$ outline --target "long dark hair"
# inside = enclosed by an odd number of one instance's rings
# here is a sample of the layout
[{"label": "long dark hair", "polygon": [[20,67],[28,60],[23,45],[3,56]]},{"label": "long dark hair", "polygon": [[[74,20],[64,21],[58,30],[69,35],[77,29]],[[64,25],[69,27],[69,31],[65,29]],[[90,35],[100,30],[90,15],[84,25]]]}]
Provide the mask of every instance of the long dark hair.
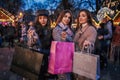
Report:
[{"label": "long dark hair", "polygon": [[79,28],[81,24],[79,22],[79,17],[81,12],[85,12],[87,16],[87,20],[88,18],[87,22],[88,24],[93,26],[92,17],[90,11],[86,9],[81,9],[79,12],[79,13],[77,17],[77,27],[75,28]]},{"label": "long dark hair", "polygon": [[[41,12],[40,14],[37,15],[35,20],[35,29],[36,29],[36,31],[39,37],[43,38],[43,37],[46,37],[46,36],[44,36],[45,33],[44,33],[44,30],[46,30],[48,35],[49,34],[50,35],[51,34],[50,17],[47,15],[46,14],[43,14],[43,12]],[[43,27],[39,21],[39,16],[46,16],[47,17],[47,24]],[[41,13],[42,13],[42,14]]]},{"label": "long dark hair", "polygon": [[56,25],[58,25],[62,20],[62,19],[66,13],[70,13],[71,17],[70,16],[70,21],[68,25],[69,25],[70,28],[72,24],[72,12],[69,10],[63,10],[60,14],[58,18],[57,17]]},{"label": "long dark hair", "polygon": [[[42,26],[39,21],[39,16],[41,15],[38,15],[35,20],[35,25],[39,25],[39,27],[43,27]],[[47,24],[44,26],[50,28],[50,20],[49,16],[46,16],[48,20],[47,19]],[[44,14],[44,16],[45,16],[45,15]]]}]

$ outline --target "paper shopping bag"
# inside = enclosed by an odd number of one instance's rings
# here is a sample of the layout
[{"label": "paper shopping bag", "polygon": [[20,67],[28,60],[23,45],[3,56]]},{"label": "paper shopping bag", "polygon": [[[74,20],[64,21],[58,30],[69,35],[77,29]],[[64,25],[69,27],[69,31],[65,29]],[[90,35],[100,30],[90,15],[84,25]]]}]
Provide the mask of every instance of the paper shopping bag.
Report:
[{"label": "paper shopping bag", "polygon": [[31,80],[38,80],[39,74],[41,67],[43,56],[44,55],[38,52],[34,51],[33,51],[29,49],[18,46],[15,46],[15,55],[14,53],[13,58],[10,70],[13,72],[14,72],[22,76]]},{"label": "paper shopping bag", "polygon": [[83,76],[90,79],[95,80],[97,80],[100,76],[100,63],[99,56],[97,55],[85,53],[83,52],[84,53],[80,52],[76,52],[74,53],[73,64],[73,72],[81,76]]},{"label": "paper shopping bag", "polygon": [[49,65],[48,72],[52,74],[60,74],[70,72],[72,72],[72,66],[73,62],[72,64],[73,60],[74,47],[74,43],[70,42],[64,42],[56,41],[52,41],[50,53]]}]

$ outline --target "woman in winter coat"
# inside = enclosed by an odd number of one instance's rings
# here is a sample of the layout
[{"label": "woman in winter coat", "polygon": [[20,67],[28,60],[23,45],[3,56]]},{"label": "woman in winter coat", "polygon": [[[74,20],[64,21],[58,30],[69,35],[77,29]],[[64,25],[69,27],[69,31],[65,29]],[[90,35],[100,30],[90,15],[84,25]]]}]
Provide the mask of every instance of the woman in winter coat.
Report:
[{"label": "woman in winter coat", "polygon": [[96,29],[95,28],[92,23],[92,19],[91,15],[89,11],[85,9],[84,9],[80,10],[80,11],[77,18],[77,26],[75,34],[74,41],[76,44],[76,50],[79,51],[84,47],[91,45],[93,51],[94,47],[94,44],[96,39],[97,33]]},{"label": "woman in winter coat", "polygon": [[50,26],[50,22],[49,13],[48,11],[43,9],[44,10],[38,10],[37,12],[37,16],[35,22],[35,26],[34,24],[36,32],[38,35],[40,44],[39,48],[40,46],[39,51],[44,54],[43,59],[42,66],[41,67],[39,79],[41,80],[45,80],[47,72],[48,66],[48,58],[50,50],[51,43],[52,37],[52,31],[51,33],[52,30]]},{"label": "woman in winter coat", "polygon": [[[52,37],[53,35],[53,40],[58,41],[62,41],[69,42],[73,41],[73,32],[71,27],[72,21],[72,15],[71,11],[67,10],[65,10],[61,12],[57,20],[56,25],[56,26],[53,30]],[[58,74],[58,79],[61,80],[71,80],[70,77],[71,74],[70,73],[67,73],[63,74]]]},{"label": "woman in winter coat", "polygon": [[[93,25],[92,24],[92,19],[91,15],[89,11],[85,9],[84,9],[80,10],[80,11],[77,18],[77,26],[74,39],[75,44],[76,48],[76,51],[80,51],[84,49],[85,49],[84,52],[89,46],[89,49],[92,49],[90,50],[91,52],[94,48],[94,44],[96,39],[97,33],[97,32]],[[75,78],[79,78],[79,80],[87,80],[85,79],[90,80],[82,76],[79,76],[75,75]]]}]

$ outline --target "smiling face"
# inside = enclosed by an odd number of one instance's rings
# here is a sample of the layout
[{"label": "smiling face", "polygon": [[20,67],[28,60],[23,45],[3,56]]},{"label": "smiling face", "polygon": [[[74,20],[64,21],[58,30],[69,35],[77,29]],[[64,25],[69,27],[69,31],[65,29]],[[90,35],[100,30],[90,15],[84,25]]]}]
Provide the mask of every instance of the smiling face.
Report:
[{"label": "smiling face", "polygon": [[64,13],[66,14],[64,15],[61,22],[65,25],[68,25],[70,21],[71,14],[67,12],[68,13]]},{"label": "smiling face", "polygon": [[87,14],[83,11],[79,13],[79,23],[82,24],[86,23],[88,20]]},{"label": "smiling face", "polygon": [[46,26],[48,19],[46,16],[39,16],[39,21],[42,26]]}]

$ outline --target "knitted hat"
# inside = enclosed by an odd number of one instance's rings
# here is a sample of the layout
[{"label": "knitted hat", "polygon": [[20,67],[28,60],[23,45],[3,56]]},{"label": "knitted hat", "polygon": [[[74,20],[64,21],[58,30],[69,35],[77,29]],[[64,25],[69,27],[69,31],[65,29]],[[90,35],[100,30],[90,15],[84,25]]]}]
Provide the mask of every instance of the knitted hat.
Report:
[{"label": "knitted hat", "polygon": [[48,10],[42,9],[43,10],[38,10],[37,12],[37,16],[49,16],[49,14]]}]

